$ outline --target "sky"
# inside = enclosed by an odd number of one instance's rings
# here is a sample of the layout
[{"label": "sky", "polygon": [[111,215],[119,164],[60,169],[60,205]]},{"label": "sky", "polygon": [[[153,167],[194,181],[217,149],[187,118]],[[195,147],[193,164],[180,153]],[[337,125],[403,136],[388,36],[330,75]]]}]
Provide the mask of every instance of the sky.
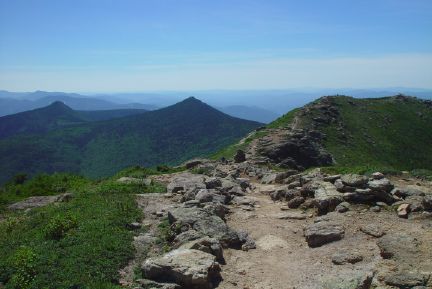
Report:
[{"label": "sky", "polygon": [[0,89],[15,91],[44,90],[78,92],[129,92],[171,90],[234,89],[278,89],[340,87],[360,88],[399,87],[432,88],[432,0],[365,0],[359,1],[337,0],[80,0],[0,0]]}]

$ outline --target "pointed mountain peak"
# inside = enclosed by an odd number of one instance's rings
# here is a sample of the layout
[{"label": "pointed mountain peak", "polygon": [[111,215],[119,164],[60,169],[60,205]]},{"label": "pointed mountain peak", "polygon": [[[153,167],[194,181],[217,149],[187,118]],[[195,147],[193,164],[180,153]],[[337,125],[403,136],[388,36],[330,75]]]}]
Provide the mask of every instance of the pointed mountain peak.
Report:
[{"label": "pointed mountain peak", "polygon": [[55,101],[53,102],[48,106],[46,107],[48,108],[52,108],[66,110],[73,110],[63,102],[61,101]]},{"label": "pointed mountain peak", "polygon": [[203,103],[202,101],[198,99],[193,96],[191,96],[189,97],[182,101],[182,102],[187,103]]}]

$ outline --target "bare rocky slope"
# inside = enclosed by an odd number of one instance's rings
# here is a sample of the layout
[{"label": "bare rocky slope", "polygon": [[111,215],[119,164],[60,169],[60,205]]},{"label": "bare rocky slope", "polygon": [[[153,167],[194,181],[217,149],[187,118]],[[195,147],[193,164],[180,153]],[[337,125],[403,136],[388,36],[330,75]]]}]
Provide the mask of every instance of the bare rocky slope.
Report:
[{"label": "bare rocky slope", "polygon": [[[132,225],[137,227],[146,226],[149,230],[135,238],[134,244],[138,252],[136,258],[121,272],[123,285],[135,288],[328,288],[432,288],[432,229],[432,182],[406,176],[388,177],[378,172],[369,176],[352,174],[342,175],[328,175],[317,169],[304,173],[293,171],[277,172],[247,160],[242,162],[198,160],[187,164],[191,171],[152,177],[157,181],[167,184],[168,191],[164,194],[138,195],[137,200],[145,215],[143,222]],[[160,224],[166,222],[166,243],[161,249],[160,240]],[[140,268],[142,278],[134,279],[133,268]]]}]

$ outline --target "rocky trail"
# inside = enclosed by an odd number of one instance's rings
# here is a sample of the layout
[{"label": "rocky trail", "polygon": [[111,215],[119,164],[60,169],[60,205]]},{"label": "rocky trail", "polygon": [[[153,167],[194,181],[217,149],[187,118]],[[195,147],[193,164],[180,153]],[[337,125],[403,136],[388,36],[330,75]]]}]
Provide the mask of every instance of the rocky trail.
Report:
[{"label": "rocky trail", "polygon": [[[138,202],[146,217],[141,223],[134,226],[147,228],[135,238],[134,244],[137,249],[137,256],[122,272],[122,284],[136,288],[186,288],[195,289],[216,288],[269,289],[318,288],[322,289],[411,288],[432,288],[431,274],[432,270],[432,240],[431,183],[414,179],[397,177],[388,179],[378,173],[369,177],[357,175],[328,176],[317,170],[307,173],[277,172],[248,163],[223,163],[200,160],[192,166],[206,170],[206,175],[194,174],[187,172],[153,177],[153,181],[166,183],[168,192],[164,194],[138,195]],[[161,248],[159,225],[163,222],[169,222],[170,237],[166,240],[165,248]],[[134,271],[138,267],[145,279],[134,280]]]}]

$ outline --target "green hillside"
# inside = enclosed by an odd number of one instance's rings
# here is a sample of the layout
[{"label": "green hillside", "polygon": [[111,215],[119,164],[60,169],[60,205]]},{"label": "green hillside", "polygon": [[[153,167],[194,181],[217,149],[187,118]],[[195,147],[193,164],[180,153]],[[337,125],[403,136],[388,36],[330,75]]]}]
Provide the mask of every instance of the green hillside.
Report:
[{"label": "green hillside", "polygon": [[137,115],[105,121],[81,124],[54,130],[38,135],[21,135],[0,140],[0,182],[4,182],[17,173],[23,172],[31,175],[41,172],[75,172],[91,177],[98,177],[110,175],[126,167],[135,165],[152,166],[163,163],[168,164],[176,164],[196,156],[208,155],[237,140],[260,125],[256,122],[243,120],[226,115],[194,98],[189,98],[184,101],[166,108]]},{"label": "green hillside", "polygon": [[331,153],[339,167],[358,167],[363,166],[378,167],[401,170],[426,169],[432,170],[432,102],[399,95],[399,96],[368,99],[360,99],[344,96],[336,96],[324,97],[302,108],[289,113],[270,124],[268,128],[290,127],[296,117],[296,127],[317,130],[324,133],[325,137],[322,144],[327,151]]}]

